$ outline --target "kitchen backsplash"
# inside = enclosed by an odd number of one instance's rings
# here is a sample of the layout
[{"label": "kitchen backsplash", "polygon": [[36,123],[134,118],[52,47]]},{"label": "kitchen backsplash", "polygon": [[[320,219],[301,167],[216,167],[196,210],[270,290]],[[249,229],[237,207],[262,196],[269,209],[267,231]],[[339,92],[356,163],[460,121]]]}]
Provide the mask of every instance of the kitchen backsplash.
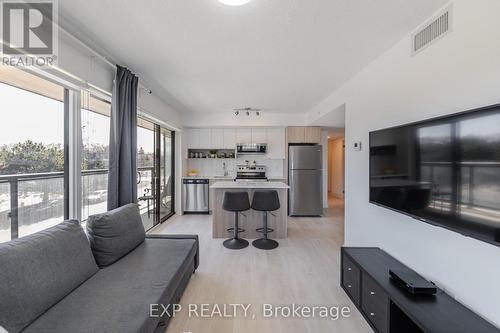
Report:
[{"label": "kitchen backsplash", "polygon": [[266,174],[268,178],[284,178],[284,160],[280,159],[269,159],[263,156],[246,156],[235,159],[187,159],[187,170],[197,169],[199,176],[207,177],[224,176],[223,162],[225,163],[230,177],[235,177],[236,173],[236,165],[245,165],[247,159],[252,164],[254,160],[259,165],[266,165]]}]

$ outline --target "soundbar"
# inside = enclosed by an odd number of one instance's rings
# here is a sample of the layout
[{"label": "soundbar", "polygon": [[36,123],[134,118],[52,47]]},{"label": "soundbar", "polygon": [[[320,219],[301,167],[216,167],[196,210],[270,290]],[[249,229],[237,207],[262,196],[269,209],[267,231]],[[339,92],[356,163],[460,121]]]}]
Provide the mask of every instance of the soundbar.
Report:
[{"label": "soundbar", "polygon": [[400,286],[406,291],[412,294],[417,295],[431,295],[436,294],[437,290],[436,286],[432,283],[424,279],[415,273],[409,270],[399,269],[390,269],[389,271],[390,277],[394,282]]}]

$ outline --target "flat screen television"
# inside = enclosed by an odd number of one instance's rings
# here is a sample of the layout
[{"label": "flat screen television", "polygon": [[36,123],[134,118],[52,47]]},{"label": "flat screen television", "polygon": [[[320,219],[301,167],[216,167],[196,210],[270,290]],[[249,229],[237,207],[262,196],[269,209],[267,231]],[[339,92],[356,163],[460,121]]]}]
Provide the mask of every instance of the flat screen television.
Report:
[{"label": "flat screen television", "polygon": [[370,202],[411,216],[419,220],[436,225],[500,246],[500,104],[483,108],[419,122],[370,132]]}]

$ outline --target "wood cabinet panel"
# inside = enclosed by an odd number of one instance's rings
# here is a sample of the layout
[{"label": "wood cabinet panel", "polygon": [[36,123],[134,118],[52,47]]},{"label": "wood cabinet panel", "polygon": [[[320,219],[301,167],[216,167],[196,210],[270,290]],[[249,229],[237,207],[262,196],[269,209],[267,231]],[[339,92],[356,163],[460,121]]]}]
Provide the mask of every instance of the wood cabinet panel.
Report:
[{"label": "wood cabinet panel", "polygon": [[321,128],[319,127],[305,127],[305,143],[320,143],[321,141]]},{"label": "wood cabinet panel", "polygon": [[305,128],[303,127],[288,127],[287,130],[287,139],[289,143],[304,143],[305,139]]}]

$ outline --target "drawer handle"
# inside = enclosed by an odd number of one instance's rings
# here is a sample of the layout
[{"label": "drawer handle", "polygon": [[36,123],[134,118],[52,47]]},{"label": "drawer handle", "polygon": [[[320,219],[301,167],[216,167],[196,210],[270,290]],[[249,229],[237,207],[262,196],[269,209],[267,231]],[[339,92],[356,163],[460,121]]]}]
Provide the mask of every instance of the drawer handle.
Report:
[{"label": "drawer handle", "polygon": [[347,285],[348,288],[352,288],[352,285],[348,284],[350,285]]},{"label": "drawer handle", "polygon": [[371,290],[370,295],[375,295],[375,293],[376,292],[372,291]]},{"label": "drawer handle", "polygon": [[376,315],[373,311],[372,313],[371,311],[370,316],[375,316]]}]

